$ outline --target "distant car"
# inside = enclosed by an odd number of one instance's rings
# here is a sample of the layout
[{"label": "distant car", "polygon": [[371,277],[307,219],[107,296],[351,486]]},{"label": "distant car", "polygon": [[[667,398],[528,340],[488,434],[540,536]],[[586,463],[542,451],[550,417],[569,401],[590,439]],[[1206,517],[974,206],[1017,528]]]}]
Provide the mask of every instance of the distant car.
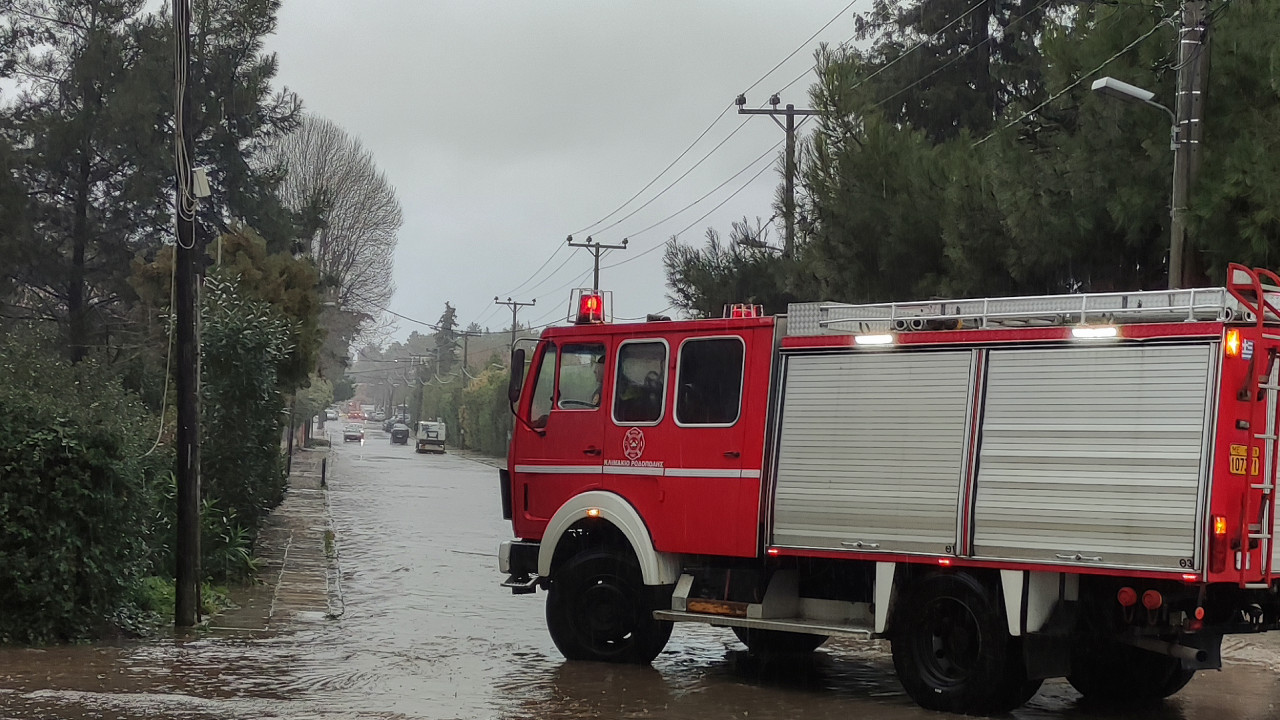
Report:
[{"label": "distant car", "polygon": [[411,430],[407,425],[400,423],[395,423],[390,430],[390,442],[393,444],[400,444],[407,445]]},{"label": "distant car", "polygon": [[344,443],[350,441],[355,441],[364,442],[364,431],[363,426],[356,424],[348,424],[344,427],[343,434]]},{"label": "distant car", "polygon": [[386,418],[385,414],[381,412],[375,412],[370,418],[375,422],[383,422]]},{"label": "distant car", "polygon": [[339,414],[337,410],[330,408],[325,411],[325,419],[331,421],[339,419]]},{"label": "distant car", "polygon": [[353,411],[349,413],[347,417],[349,421],[363,421],[364,417],[360,411]]}]

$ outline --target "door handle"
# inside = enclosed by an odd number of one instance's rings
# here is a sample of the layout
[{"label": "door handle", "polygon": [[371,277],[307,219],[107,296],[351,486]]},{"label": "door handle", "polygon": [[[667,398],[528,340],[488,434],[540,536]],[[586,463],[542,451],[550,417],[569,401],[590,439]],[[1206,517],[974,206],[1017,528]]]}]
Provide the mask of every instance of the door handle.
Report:
[{"label": "door handle", "polygon": [[587,455],[598,456],[602,454],[602,450],[593,446],[590,446],[582,451]]},{"label": "door handle", "polygon": [[724,458],[735,459],[740,458],[740,452],[736,451],[727,451],[723,453]]}]

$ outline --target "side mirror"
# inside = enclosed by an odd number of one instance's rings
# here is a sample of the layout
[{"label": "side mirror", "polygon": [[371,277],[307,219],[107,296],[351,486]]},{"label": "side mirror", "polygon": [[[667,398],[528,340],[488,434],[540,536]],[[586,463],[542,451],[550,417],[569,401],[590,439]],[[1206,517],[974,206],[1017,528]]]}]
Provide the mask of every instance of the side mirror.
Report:
[{"label": "side mirror", "polygon": [[520,397],[524,378],[525,360],[525,350],[522,348],[518,348],[513,351],[511,359],[508,393],[509,402],[513,405],[517,403]]}]

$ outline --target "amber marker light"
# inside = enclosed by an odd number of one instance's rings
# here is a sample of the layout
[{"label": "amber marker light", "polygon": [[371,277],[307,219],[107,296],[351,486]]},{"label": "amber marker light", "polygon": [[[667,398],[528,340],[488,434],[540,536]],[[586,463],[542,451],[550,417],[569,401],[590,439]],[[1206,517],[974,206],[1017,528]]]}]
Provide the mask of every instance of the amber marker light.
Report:
[{"label": "amber marker light", "polygon": [[1231,357],[1239,357],[1241,352],[1241,337],[1239,329],[1230,329],[1226,332],[1224,348],[1226,356]]},{"label": "amber marker light", "polygon": [[601,512],[599,508],[589,508],[585,511],[587,516],[593,518],[598,518]]}]

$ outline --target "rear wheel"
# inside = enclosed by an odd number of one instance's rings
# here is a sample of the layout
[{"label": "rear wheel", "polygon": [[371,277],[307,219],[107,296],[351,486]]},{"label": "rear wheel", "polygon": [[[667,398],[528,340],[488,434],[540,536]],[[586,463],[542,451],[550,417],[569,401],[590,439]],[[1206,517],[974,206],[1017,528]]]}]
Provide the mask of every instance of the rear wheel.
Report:
[{"label": "rear wheel", "polygon": [[749,651],[756,654],[806,654],[814,651],[827,640],[829,636],[738,627],[732,627],[733,632],[742,643],[747,646]]},{"label": "rear wheel", "polygon": [[977,578],[962,572],[930,575],[915,582],[909,593],[892,639],[893,659],[898,676],[908,694],[922,707],[933,710],[973,714],[996,714],[1006,712],[1022,704],[1039,690],[1040,681],[1027,679],[1020,645],[1008,632],[1003,610],[996,595]]},{"label": "rear wheel", "polygon": [[548,628],[556,646],[567,659],[646,664],[652,661],[666,645],[672,631],[672,623],[653,619],[653,611],[662,605],[662,597],[670,598],[671,587],[644,586],[638,564],[630,552],[608,549],[584,550],[568,560],[554,572],[550,582],[546,608]]},{"label": "rear wheel", "polygon": [[1129,706],[1155,703],[1180,691],[1194,677],[1195,671],[1184,669],[1179,659],[1168,657],[1120,643],[1101,641],[1079,645],[1072,653],[1072,671],[1067,681],[1089,701],[1103,704]]}]

